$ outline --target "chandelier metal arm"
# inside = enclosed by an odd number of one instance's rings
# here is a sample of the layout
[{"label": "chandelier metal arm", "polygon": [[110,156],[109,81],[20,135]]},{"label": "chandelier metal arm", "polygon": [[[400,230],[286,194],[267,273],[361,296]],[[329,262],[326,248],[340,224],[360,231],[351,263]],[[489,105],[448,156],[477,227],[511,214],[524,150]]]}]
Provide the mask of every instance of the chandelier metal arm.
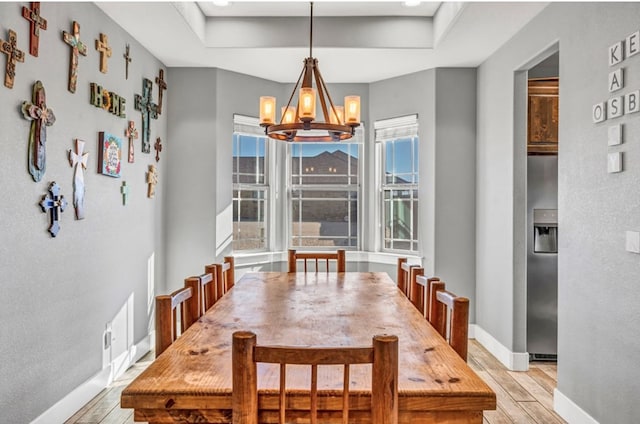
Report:
[{"label": "chandelier metal arm", "polygon": [[[287,103],[285,111],[286,110],[290,107],[293,98],[299,85],[305,71],[306,67],[303,67],[296,83],[293,89],[290,97]],[[298,108],[296,108],[295,120],[297,121],[299,117],[298,114]],[[280,124],[284,123],[282,122],[284,118],[284,114],[282,114],[282,115],[279,122]]]},{"label": "chandelier metal arm", "polygon": [[[318,90],[319,92],[324,91],[331,107],[331,109],[339,124],[344,124],[341,119],[335,107],[326,85],[326,84],[320,73],[319,67],[316,64],[316,71],[319,77],[320,84],[317,81]],[[330,122],[330,119],[325,108],[325,103],[323,98],[321,96],[321,101],[326,122]]]},{"label": "chandelier metal arm", "polygon": [[[325,121],[329,124],[330,120],[325,99],[325,93],[328,97],[328,92],[326,92],[326,89],[323,89],[324,85],[324,82],[320,73],[319,69],[316,64],[315,71],[315,77],[316,85],[318,93],[318,97],[319,97]],[[329,97],[329,101],[332,107],[333,105]]]}]

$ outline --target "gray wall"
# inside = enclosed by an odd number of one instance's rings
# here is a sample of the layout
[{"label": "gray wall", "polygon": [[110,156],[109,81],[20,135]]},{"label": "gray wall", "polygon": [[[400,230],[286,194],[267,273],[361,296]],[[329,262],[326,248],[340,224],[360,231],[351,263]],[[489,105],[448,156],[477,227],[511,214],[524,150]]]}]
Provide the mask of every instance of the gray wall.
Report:
[{"label": "gray wall", "polygon": [[[48,22],[48,30],[41,31],[39,57],[29,56],[29,24],[20,14],[24,3],[0,3],[0,38],[6,40],[9,27],[17,32],[18,47],[26,53],[25,63],[17,63],[14,89],[0,85],[0,172],[4,201],[0,203],[0,268],[2,275],[0,294],[0,421],[8,423],[30,422],[71,391],[101,370],[105,324],[111,321],[133,295],[133,344],[149,333],[147,270],[148,258],[155,256],[155,285],[164,286],[162,205],[164,194],[164,151],[159,165],[159,180],[155,199],[147,199],[146,171],[149,164],[155,163],[154,154],[141,154],[140,139],[136,140],[135,163],[129,164],[126,157],[127,143],[123,133],[130,118],[141,131],[141,113],[134,110],[134,93],[142,93],[142,77],[154,80],[161,65],[133,39],[91,3],[41,3],[41,14]],[[43,80],[49,106],[57,118],[55,124],[47,129],[47,169],[42,181],[34,183],[27,169],[27,144],[30,125],[19,112],[22,101],[31,99],[33,82]],[[73,170],[67,161],[67,150],[74,148],[74,138],[84,139],[89,155],[88,166],[84,173],[86,219],[74,220],[73,197]],[[122,178],[117,179],[97,174],[98,131],[107,131],[123,137]],[[47,232],[49,218],[38,206],[51,181],[57,181],[70,205],[61,216],[61,230],[55,239]],[[73,19],[81,24],[81,38],[88,46],[87,57],[80,57],[77,91],[74,95],[67,90],[70,49],[62,40],[62,30],[70,32]],[[126,119],[118,118],[90,104],[89,82],[94,82],[126,98]],[[99,56],[93,45],[101,32],[106,33],[113,50],[107,75],[99,72]],[[163,114],[151,124],[151,141],[160,136],[167,147],[165,118]],[[126,43],[130,43],[133,60],[129,68],[129,79],[125,80],[123,52]],[[123,207],[120,186],[125,179],[130,188],[129,203]],[[164,97],[165,108],[170,97],[172,82],[168,79],[169,91]],[[3,53],[1,75],[4,80],[5,57]],[[154,83],[153,98],[157,102],[157,88]]]},{"label": "gray wall", "polygon": [[461,69],[437,68],[436,72],[435,119],[435,147],[436,151],[435,176],[435,228],[434,273],[446,283],[448,290],[470,299],[470,320],[475,323],[475,220],[476,100],[476,69]]},{"label": "gray wall", "polygon": [[171,68],[168,73],[172,86],[172,100],[174,107],[169,107],[167,114],[169,139],[176,141],[166,149],[170,160],[167,165],[167,200],[165,206],[167,222],[166,236],[167,240],[167,285],[164,289],[168,292],[183,286],[185,277],[204,273],[204,265],[215,262],[215,243],[216,179],[216,147],[215,140],[216,86],[217,70],[200,68],[194,69]]},{"label": "gray wall", "polygon": [[373,123],[377,120],[418,113],[420,146],[419,231],[420,248],[426,274],[440,276],[451,291],[471,299],[470,320],[474,322],[475,270],[475,166],[476,74],[475,69],[437,68],[370,84],[370,115]]},{"label": "gray wall", "polygon": [[[521,291],[524,282],[513,278],[514,231],[514,200],[523,196],[513,187],[520,187],[521,170],[514,168],[515,143],[525,143],[521,138],[514,140],[514,72],[557,41],[560,45],[559,178],[559,269],[558,390],[601,423],[633,423],[640,415],[640,406],[636,400],[640,391],[640,366],[634,354],[640,350],[637,323],[640,318],[638,276],[640,272],[640,258],[624,250],[625,230],[640,230],[640,166],[640,146],[636,142],[640,127],[637,114],[616,119],[624,124],[626,143],[618,148],[607,149],[607,128],[612,122],[595,125],[590,118],[592,105],[611,97],[607,89],[608,66],[607,59],[608,47],[637,30],[640,11],[637,3],[553,3],[478,68],[478,152],[476,192],[477,200],[477,323],[508,348],[523,344],[524,332],[514,330],[512,323],[526,311],[514,307],[514,291]],[[625,69],[625,93],[640,88],[640,56],[635,56],[621,64]],[[618,174],[606,174],[606,162],[608,150],[625,152],[625,172]]]}]

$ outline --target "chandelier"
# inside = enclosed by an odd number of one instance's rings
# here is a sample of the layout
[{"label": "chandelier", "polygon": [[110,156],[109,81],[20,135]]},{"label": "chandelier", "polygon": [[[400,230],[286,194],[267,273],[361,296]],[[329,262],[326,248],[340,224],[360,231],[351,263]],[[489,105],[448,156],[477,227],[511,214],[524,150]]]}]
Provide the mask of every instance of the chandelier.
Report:
[{"label": "chandelier", "polygon": [[[276,97],[266,96],[260,97],[260,125],[264,127],[266,135],[273,139],[298,142],[303,141],[340,141],[350,139],[354,134],[355,130],[360,124],[360,96],[345,96],[344,101],[344,106],[335,106],[330,96],[319,69],[317,59],[312,56],[313,15],[313,2],[310,2],[310,27],[309,56],[304,61],[304,65],[286,106],[282,107],[280,120],[276,123]],[[316,99],[319,99],[324,121],[316,120]],[[300,85],[297,108],[292,105],[292,101]],[[312,86],[315,80],[315,88]]]}]

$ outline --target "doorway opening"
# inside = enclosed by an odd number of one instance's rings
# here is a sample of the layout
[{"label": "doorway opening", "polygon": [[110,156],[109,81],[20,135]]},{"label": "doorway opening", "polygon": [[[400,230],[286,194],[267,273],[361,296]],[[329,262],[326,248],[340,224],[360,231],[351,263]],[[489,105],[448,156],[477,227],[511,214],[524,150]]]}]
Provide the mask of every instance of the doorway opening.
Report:
[{"label": "doorway opening", "polygon": [[557,360],[557,314],[558,310],[557,289],[558,250],[557,245],[559,232],[558,223],[558,149],[559,141],[558,132],[559,110],[559,52],[556,51],[529,69],[527,73],[527,142],[526,165],[526,309],[526,348],[531,360]]}]

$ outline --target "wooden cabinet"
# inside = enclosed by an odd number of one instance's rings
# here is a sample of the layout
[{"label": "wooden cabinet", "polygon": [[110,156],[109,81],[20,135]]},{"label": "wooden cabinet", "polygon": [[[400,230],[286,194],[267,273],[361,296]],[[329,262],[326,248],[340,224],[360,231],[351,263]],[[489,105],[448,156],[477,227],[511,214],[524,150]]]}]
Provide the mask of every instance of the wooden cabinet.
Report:
[{"label": "wooden cabinet", "polygon": [[534,79],[528,80],[528,154],[557,154],[558,148],[558,77],[554,78]]}]

